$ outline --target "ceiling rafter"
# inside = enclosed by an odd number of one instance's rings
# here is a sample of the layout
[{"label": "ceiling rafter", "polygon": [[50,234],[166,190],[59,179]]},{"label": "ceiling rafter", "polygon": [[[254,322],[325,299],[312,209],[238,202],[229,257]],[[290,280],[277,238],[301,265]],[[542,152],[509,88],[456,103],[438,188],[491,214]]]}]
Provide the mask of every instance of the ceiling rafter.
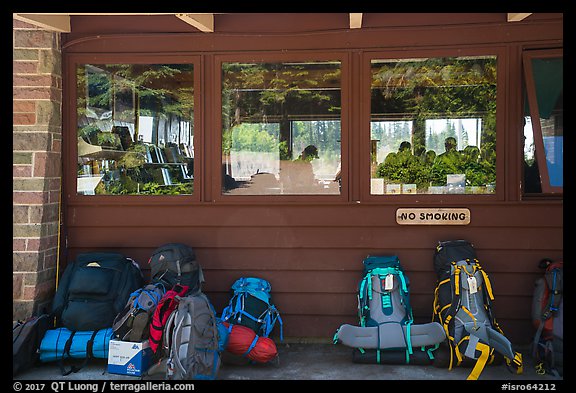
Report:
[{"label": "ceiling rafter", "polygon": [[176,14],[175,13],[176,17],[189,24],[203,32],[214,32],[214,14],[184,14],[180,14]]},{"label": "ceiling rafter", "polygon": [[526,18],[532,14],[533,13],[507,13],[507,21],[510,22],[515,22],[524,20]]},{"label": "ceiling rafter", "polygon": [[350,29],[357,29],[362,27],[362,21],[363,13],[350,13],[349,16],[349,23]]},{"label": "ceiling rafter", "polygon": [[64,33],[71,33],[70,18],[70,14],[19,14],[13,13],[13,18],[34,25],[47,30],[52,31]]}]

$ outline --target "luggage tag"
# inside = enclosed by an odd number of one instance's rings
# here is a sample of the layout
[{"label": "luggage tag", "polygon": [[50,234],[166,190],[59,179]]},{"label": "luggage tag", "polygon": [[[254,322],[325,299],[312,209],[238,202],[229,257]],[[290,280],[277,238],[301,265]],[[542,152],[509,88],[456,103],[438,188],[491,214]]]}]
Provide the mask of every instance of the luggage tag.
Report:
[{"label": "luggage tag", "polygon": [[384,290],[389,291],[390,291],[393,289],[394,283],[394,277],[392,274],[388,274],[385,278],[384,286]]},{"label": "luggage tag", "polygon": [[477,282],[476,278],[473,276],[468,276],[467,279],[469,289],[469,293],[472,294],[476,293],[478,291]]}]

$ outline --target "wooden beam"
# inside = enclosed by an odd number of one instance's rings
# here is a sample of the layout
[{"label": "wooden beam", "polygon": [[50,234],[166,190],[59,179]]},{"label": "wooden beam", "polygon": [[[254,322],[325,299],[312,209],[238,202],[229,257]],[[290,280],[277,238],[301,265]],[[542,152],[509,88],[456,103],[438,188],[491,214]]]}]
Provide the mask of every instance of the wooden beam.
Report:
[{"label": "wooden beam", "polygon": [[363,14],[361,13],[350,13],[349,15],[349,19],[350,29],[354,29],[361,28],[362,26],[362,18]]},{"label": "wooden beam", "polygon": [[52,31],[64,33],[71,33],[70,20],[70,16],[67,14],[56,14],[52,15],[44,14],[20,14],[14,13],[13,18],[24,22],[29,23],[49,31]]},{"label": "wooden beam", "polygon": [[531,15],[533,13],[508,13],[507,16],[507,20],[508,22],[512,22],[521,21]]},{"label": "wooden beam", "polygon": [[204,32],[214,32],[214,14],[175,14],[178,18],[200,30]]}]

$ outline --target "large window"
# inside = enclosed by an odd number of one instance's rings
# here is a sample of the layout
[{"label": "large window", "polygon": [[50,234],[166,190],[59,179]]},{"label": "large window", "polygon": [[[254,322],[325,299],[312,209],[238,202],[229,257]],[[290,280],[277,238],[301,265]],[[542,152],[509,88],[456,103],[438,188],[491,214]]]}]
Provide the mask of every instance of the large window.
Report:
[{"label": "large window", "polygon": [[496,174],[496,56],[468,56],[457,57],[402,59],[375,59],[371,61],[371,118],[370,125],[371,139],[371,194],[495,194]]},{"label": "large window", "polygon": [[194,83],[193,64],[83,64],[77,68],[77,133],[78,157],[77,193],[87,195],[167,195],[192,194],[194,182]]},{"label": "large window", "polygon": [[222,68],[222,194],[227,195],[257,195],[340,194],[341,138],[341,65],[339,61],[275,62],[257,63],[223,62]]},{"label": "large window", "polygon": [[524,176],[523,189],[525,193],[563,193],[563,57],[561,51],[557,50],[546,51],[540,50],[538,51],[526,51],[524,55],[524,64],[527,104],[525,108],[524,127]]}]

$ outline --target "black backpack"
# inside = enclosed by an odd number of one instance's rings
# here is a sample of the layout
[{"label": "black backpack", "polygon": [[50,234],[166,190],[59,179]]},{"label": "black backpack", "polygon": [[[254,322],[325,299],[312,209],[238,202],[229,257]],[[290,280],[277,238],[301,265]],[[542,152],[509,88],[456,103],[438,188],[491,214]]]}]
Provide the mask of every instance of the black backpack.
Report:
[{"label": "black backpack", "polygon": [[40,314],[42,315],[30,317],[24,321],[17,321],[13,326],[13,376],[35,365],[39,359],[39,352],[40,344],[46,332],[52,327],[53,319],[50,315],[46,314]]},{"label": "black backpack", "polygon": [[143,286],[143,275],[136,262],[119,253],[111,252],[89,252],[79,254],[75,260],[67,266],[63,273],[52,304],[52,314],[57,317],[58,324],[72,331],[90,331],[111,328],[115,318],[124,308],[132,292]]},{"label": "black backpack", "polygon": [[[435,354],[434,366],[452,368],[457,366],[474,367],[467,379],[477,379],[486,364],[498,364],[505,360],[510,371],[518,374],[522,373],[523,362],[521,353],[515,351],[498,324],[492,312],[492,304],[494,297],[491,282],[488,275],[481,266],[472,243],[465,240],[449,240],[439,242],[435,250],[433,259],[435,271],[438,279],[434,295],[433,320],[443,325],[447,338]],[[446,352],[446,356],[441,355]]]},{"label": "black backpack", "polygon": [[151,283],[161,283],[167,291],[172,288],[177,284],[189,287],[188,293],[195,293],[201,291],[201,285],[204,280],[202,269],[196,258],[194,249],[187,245],[182,243],[167,243],[154,250],[149,260],[151,272]]}]

